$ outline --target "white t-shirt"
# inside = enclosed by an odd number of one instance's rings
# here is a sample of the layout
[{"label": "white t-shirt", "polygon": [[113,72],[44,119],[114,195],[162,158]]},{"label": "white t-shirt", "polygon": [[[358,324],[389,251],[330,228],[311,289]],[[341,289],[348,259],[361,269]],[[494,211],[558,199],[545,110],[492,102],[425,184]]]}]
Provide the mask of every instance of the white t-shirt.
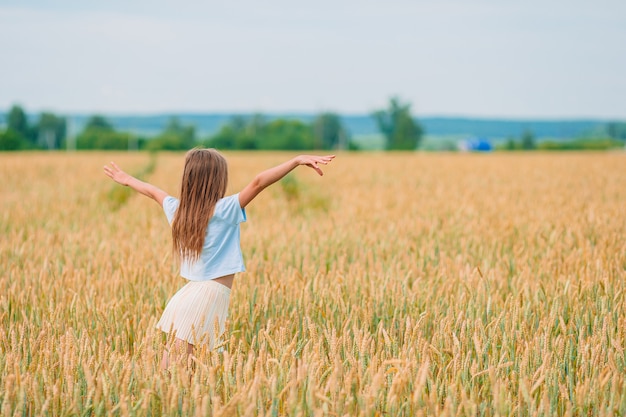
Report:
[{"label": "white t-shirt", "polygon": [[[209,222],[201,254],[198,260],[192,262],[182,259],[180,272],[181,276],[192,281],[205,281],[215,279],[223,276],[245,271],[245,267],[240,245],[240,223],[246,221],[246,211],[240,207],[238,193],[221,199],[216,204],[214,213]],[[172,196],[167,196],[163,201],[163,208],[169,223],[171,225],[180,201]]]}]

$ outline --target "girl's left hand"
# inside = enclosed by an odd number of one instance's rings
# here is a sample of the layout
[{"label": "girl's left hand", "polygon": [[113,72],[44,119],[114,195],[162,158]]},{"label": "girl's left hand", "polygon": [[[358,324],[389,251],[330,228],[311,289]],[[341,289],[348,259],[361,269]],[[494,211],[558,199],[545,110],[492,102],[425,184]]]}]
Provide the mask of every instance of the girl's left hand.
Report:
[{"label": "girl's left hand", "polygon": [[127,186],[129,181],[132,177],[120,168],[111,160],[111,166],[104,165],[104,170],[105,174],[118,183],[122,185]]}]

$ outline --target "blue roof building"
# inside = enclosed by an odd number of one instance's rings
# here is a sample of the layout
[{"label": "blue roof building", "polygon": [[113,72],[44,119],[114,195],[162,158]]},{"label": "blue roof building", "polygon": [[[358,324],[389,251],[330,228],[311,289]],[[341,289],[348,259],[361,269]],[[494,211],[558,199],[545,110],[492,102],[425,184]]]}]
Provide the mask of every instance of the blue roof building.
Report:
[{"label": "blue roof building", "polygon": [[488,139],[479,137],[473,137],[462,141],[458,143],[460,151],[471,152],[489,152],[493,150],[493,147],[491,143]]}]

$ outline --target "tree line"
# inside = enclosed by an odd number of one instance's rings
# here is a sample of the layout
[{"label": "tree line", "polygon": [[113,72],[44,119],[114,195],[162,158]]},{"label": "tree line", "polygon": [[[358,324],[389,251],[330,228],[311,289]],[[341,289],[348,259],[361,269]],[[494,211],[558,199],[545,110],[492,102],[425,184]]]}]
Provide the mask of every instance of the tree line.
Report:
[{"label": "tree line", "polygon": [[[172,117],[162,131],[156,136],[149,138],[118,130],[103,115],[90,116],[81,132],[72,138],[67,136],[67,122],[65,118],[51,113],[42,113],[34,123],[30,123],[22,107],[14,105],[6,116],[6,128],[0,131],[0,150],[67,149],[86,150],[90,149],[109,150],[186,150],[198,145],[226,150],[331,150],[335,149],[354,150],[359,148],[352,139],[349,131],[345,128],[339,115],[329,112],[318,114],[311,123],[293,119],[282,118],[270,120],[260,114],[249,116],[234,116],[214,134],[205,138],[199,138],[194,126],[182,124],[178,118]],[[415,150],[423,138],[423,129],[411,114],[410,105],[392,97],[387,108],[378,110],[372,114],[381,132],[386,137],[386,150]]]},{"label": "tree line", "polygon": [[[168,150],[172,151],[187,150],[197,146],[213,147],[225,150],[359,150],[338,114],[330,112],[320,113],[309,123],[294,119],[283,118],[269,119],[260,114],[249,116],[235,115],[210,137],[200,138],[193,125],[185,125],[177,117],[172,117],[160,133],[152,137],[145,137],[116,129],[111,122],[101,115],[93,115],[88,119],[81,132],[73,136],[68,136],[66,117],[47,112],[42,113],[31,123],[22,107],[14,105],[7,114],[4,128],[0,127],[0,151],[29,150],[43,149],[52,150]],[[424,129],[411,113],[411,105],[393,96],[385,108],[375,111],[371,115],[384,139],[385,150],[416,150],[423,141]],[[496,146],[496,150],[514,151],[519,150],[554,150],[605,149],[623,146],[626,136],[626,122],[608,122],[603,127],[602,140],[580,138],[568,141],[537,141],[532,131],[525,130],[519,138],[511,137]]]},{"label": "tree line", "polygon": [[609,122],[603,127],[605,131],[588,138],[582,137],[564,141],[544,140],[540,142],[536,140],[534,133],[529,129],[524,130],[519,139],[512,137],[507,138],[505,142],[496,147],[497,150],[512,151],[563,151],[586,150],[605,150],[624,147],[624,142],[626,142],[626,123],[614,122]]},{"label": "tree line", "polygon": [[14,105],[10,110],[6,117],[6,130],[0,130],[0,150],[17,150],[40,149],[60,149],[64,143],[67,131],[67,124],[65,118],[48,112],[41,113],[37,121],[33,124],[29,123],[27,116],[23,109],[19,106]]}]

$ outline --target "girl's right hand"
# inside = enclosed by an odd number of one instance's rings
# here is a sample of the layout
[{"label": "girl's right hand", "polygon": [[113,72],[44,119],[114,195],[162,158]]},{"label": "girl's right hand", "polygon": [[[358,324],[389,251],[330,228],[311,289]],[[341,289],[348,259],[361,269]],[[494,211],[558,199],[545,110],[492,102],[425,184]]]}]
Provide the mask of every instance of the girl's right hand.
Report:
[{"label": "girl's right hand", "polygon": [[313,169],[322,177],[323,173],[318,164],[322,164],[326,165],[332,161],[335,157],[335,155],[320,156],[308,155],[301,155],[295,158],[298,165],[305,165]]},{"label": "girl's right hand", "polygon": [[127,186],[129,182],[132,177],[121,169],[115,163],[111,161],[111,166],[104,165],[104,170],[105,174],[118,183],[122,185]]}]

